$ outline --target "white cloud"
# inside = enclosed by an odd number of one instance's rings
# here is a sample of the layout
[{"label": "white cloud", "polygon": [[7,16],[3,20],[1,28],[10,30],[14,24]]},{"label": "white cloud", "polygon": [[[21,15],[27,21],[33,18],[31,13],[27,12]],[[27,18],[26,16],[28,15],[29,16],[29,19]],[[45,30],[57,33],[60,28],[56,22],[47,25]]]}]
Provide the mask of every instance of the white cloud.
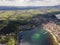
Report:
[{"label": "white cloud", "polygon": [[58,0],[0,0],[0,6],[3,6],[1,5],[6,6],[4,5],[9,6],[51,6],[56,5],[60,5],[60,1]]}]

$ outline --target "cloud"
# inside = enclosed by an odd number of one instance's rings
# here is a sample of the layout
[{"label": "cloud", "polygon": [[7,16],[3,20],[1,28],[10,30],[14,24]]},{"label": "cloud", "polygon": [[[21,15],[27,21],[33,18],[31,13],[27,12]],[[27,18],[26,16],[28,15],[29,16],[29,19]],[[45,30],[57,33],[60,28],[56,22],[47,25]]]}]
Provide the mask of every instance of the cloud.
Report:
[{"label": "cloud", "polygon": [[0,6],[3,6],[1,5],[6,6],[51,6],[56,5],[60,5],[60,1],[58,0],[0,0]]}]

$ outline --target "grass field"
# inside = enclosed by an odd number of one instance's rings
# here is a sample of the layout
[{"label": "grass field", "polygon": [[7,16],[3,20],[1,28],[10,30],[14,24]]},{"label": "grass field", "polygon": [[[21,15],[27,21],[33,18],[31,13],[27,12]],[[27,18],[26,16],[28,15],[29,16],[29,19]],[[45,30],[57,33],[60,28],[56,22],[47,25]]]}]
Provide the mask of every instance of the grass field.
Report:
[{"label": "grass field", "polygon": [[37,10],[34,9],[32,10],[14,10],[16,11],[12,10],[0,11],[0,20],[18,20],[22,18],[26,19],[34,16],[38,14],[43,14],[49,13],[53,12],[51,13],[56,12],[60,11],[58,10],[48,10],[44,11],[40,10],[35,9]]}]

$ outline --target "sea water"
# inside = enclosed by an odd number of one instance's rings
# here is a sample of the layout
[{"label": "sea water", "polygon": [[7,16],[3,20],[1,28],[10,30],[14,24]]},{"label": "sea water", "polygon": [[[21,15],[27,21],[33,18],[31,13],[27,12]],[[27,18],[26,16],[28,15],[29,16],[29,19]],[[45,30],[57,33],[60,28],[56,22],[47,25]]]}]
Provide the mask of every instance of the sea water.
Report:
[{"label": "sea water", "polygon": [[[18,39],[19,37],[18,41],[19,39],[19,44],[22,45],[55,45],[53,41],[53,38],[50,34],[50,33],[45,30],[44,30],[40,28],[35,28],[35,29],[24,31],[22,31],[18,33]],[[56,43],[56,45],[57,45],[57,44]]]}]

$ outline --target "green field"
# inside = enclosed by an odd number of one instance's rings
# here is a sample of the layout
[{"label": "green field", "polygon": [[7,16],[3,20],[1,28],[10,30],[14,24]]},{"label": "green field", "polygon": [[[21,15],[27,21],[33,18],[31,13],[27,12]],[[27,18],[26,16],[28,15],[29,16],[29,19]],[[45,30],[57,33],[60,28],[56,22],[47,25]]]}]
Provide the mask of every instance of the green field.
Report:
[{"label": "green field", "polygon": [[30,9],[32,10],[14,10],[16,11],[12,10],[8,10],[4,11],[5,10],[1,11],[0,12],[0,20],[18,20],[22,18],[26,19],[29,18],[30,18],[38,14],[43,14],[50,13],[59,12],[59,10],[48,10],[44,11],[40,10],[35,9],[37,10],[33,9],[34,10]]}]

